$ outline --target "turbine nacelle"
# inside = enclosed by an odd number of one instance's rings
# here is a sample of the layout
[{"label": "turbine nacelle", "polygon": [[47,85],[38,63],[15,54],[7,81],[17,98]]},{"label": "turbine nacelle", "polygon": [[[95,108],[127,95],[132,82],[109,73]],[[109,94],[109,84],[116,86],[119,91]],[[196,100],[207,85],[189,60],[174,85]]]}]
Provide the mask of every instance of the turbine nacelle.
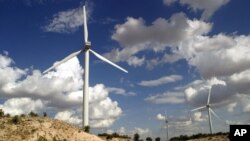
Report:
[{"label": "turbine nacelle", "polygon": [[91,42],[85,42],[84,51],[89,50],[91,46]]}]

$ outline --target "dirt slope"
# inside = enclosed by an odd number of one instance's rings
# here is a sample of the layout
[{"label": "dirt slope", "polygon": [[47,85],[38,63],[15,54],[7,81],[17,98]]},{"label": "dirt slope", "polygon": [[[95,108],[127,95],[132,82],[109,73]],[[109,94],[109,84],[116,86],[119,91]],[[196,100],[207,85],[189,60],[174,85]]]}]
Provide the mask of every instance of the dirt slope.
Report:
[{"label": "dirt slope", "polygon": [[44,117],[24,117],[20,118],[19,122],[15,124],[12,120],[14,118],[8,117],[0,117],[0,141],[23,141],[21,140],[30,141],[47,141],[45,140],[52,141],[104,141],[98,137],[97,136],[86,133],[75,127],[62,121],[57,120]]},{"label": "dirt slope", "polygon": [[229,141],[229,140],[226,135],[222,135],[218,136],[208,137],[197,139],[187,140],[190,141]]}]

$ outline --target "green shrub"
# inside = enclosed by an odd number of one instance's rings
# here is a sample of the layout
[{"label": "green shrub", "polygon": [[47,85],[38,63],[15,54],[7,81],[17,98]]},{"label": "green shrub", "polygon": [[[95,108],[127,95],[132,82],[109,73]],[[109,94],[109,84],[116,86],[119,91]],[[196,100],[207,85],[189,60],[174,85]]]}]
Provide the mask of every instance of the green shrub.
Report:
[{"label": "green shrub", "polygon": [[38,114],[37,114],[32,111],[29,113],[30,118],[31,117],[38,117]]},{"label": "green shrub", "polygon": [[47,117],[47,113],[45,112],[43,112],[43,117]]},{"label": "green shrub", "polygon": [[20,123],[20,119],[21,120],[19,116],[18,115],[14,115],[16,116],[12,117],[11,122],[15,124],[16,124]]},{"label": "green shrub", "polygon": [[1,108],[0,110],[0,117],[3,117],[4,116],[4,112]]},{"label": "green shrub", "polygon": [[89,133],[90,131],[90,126],[85,126],[84,128],[84,132]]}]

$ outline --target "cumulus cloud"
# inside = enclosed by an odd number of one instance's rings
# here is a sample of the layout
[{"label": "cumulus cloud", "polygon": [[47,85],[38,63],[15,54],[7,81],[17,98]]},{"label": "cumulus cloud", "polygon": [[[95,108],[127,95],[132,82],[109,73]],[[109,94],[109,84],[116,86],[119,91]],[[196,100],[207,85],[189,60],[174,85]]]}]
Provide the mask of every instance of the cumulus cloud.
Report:
[{"label": "cumulus cloud", "polygon": [[62,120],[75,125],[80,125],[82,120],[76,115],[74,111],[69,111],[65,110],[67,111],[58,112],[55,116],[54,118],[57,119]]},{"label": "cumulus cloud", "polygon": [[162,94],[158,94],[146,97],[144,100],[152,103],[159,104],[180,104],[185,102],[185,98],[183,93],[179,92],[165,92]]},{"label": "cumulus cloud", "polygon": [[156,115],[156,119],[161,121],[165,121],[167,117],[159,113],[159,114]]},{"label": "cumulus cloud", "polygon": [[187,5],[189,9],[191,9],[196,12],[196,11],[200,10],[203,11],[201,18],[204,20],[206,20],[210,18],[218,9],[224,5],[225,5],[231,0],[178,0],[163,0],[163,3],[168,6],[178,1],[179,3],[183,5]]},{"label": "cumulus cloud", "polygon": [[195,112],[193,115],[194,122],[195,121],[205,121],[206,120],[204,116],[203,117],[202,112]]},{"label": "cumulus cloud", "polygon": [[233,103],[231,103],[227,105],[227,111],[229,112],[233,112],[234,110],[237,105],[237,103],[235,102]]},{"label": "cumulus cloud", "polygon": [[[145,56],[137,56],[138,53],[148,50],[156,52],[161,52],[170,47],[177,47],[181,41],[189,39],[194,36],[199,35],[207,34],[210,30],[212,26],[212,24],[201,21],[195,20],[190,20],[182,13],[178,13],[173,15],[170,19],[159,18],[154,21],[151,25],[146,25],[144,19],[140,18],[136,18],[128,17],[125,23],[116,25],[115,30],[112,36],[112,39],[118,42],[122,47],[122,49],[114,49],[110,52],[103,55],[115,62],[126,62],[132,66],[141,66],[145,64],[146,58]],[[165,59],[174,59],[174,57],[170,58]]]},{"label": "cumulus cloud", "polygon": [[182,76],[178,75],[171,75],[169,76],[164,76],[155,80],[144,80],[138,83],[138,85],[148,87],[157,86],[169,83],[171,83],[182,80]]},{"label": "cumulus cloud", "polygon": [[150,129],[146,128],[145,129],[137,127],[135,127],[133,131],[134,133],[138,133],[140,135],[144,135],[150,133]]},{"label": "cumulus cloud", "polygon": [[41,112],[43,110],[45,110],[46,103],[44,101],[40,100],[33,100],[30,98],[12,98],[7,100],[2,104],[0,104],[0,109],[4,109],[2,110],[6,113],[8,113],[13,116],[14,115],[28,114],[29,113],[32,111]]},{"label": "cumulus cloud", "polygon": [[[6,55],[0,55],[0,73],[4,76],[9,76],[7,77],[0,77],[0,96],[8,99],[0,106],[4,111],[13,114],[18,114],[27,113],[31,111],[38,112],[51,109],[54,109],[56,113],[55,118],[61,119],[70,123],[76,124],[80,123],[81,119],[82,95],[83,95],[82,91],[83,81],[82,83],[83,70],[77,58],[73,58],[56,68],[55,71],[52,71],[44,75],[38,70],[33,70],[29,71],[23,70],[14,66],[12,59]],[[122,111],[117,102],[110,99],[108,89],[102,84],[97,84],[89,89],[90,95],[90,126],[95,127],[108,127],[112,125],[121,115]],[[31,72],[30,74],[26,72]]]}]

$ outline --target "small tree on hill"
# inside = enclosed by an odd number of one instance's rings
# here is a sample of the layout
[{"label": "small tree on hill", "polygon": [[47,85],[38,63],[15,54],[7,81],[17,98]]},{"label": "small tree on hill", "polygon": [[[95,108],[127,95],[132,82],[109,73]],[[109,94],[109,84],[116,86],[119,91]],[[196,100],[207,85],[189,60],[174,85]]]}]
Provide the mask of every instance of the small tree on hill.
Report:
[{"label": "small tree on hill", "polygon": [[160,137],[156,137],[158,138],[155,138],[155,141],[160,141]]},{"label": "small tree on hill", "polygon": [[0,117],[3,117],[4,116],[4,112],[1,108],[0,110]]},{"label": "small tree on hill", "polygon": [[32,111],[29,113],[30,118],[31,117],[38,117],[38,114],[37,114]]},{"label": "small tree on hill", "polygon": [[90,131],[90,126],[85,126],[84,128],[84,132],[89,133]]},{"label": "small tree on hill", "polygon": [[147,137],[146,140],[147,141],[152,141],[152,138],[151,137]]},{"label": "small tree on hill", "polygon": [[134,133],[134,139],[133,137],[134,141],[139,141],[140,136],[139,135],[137,132],[135,135]]},{"label": "small tree on hill", "polygon": [[43,117],[47,117],[47,113],[45,112],[43,112]]},{"label": "small tree on hill", "polygon": [[18,115],[14,115],[16,116],[12,117],[11,122],[15,124],[18,124],[20,121],[20,117]]}]

